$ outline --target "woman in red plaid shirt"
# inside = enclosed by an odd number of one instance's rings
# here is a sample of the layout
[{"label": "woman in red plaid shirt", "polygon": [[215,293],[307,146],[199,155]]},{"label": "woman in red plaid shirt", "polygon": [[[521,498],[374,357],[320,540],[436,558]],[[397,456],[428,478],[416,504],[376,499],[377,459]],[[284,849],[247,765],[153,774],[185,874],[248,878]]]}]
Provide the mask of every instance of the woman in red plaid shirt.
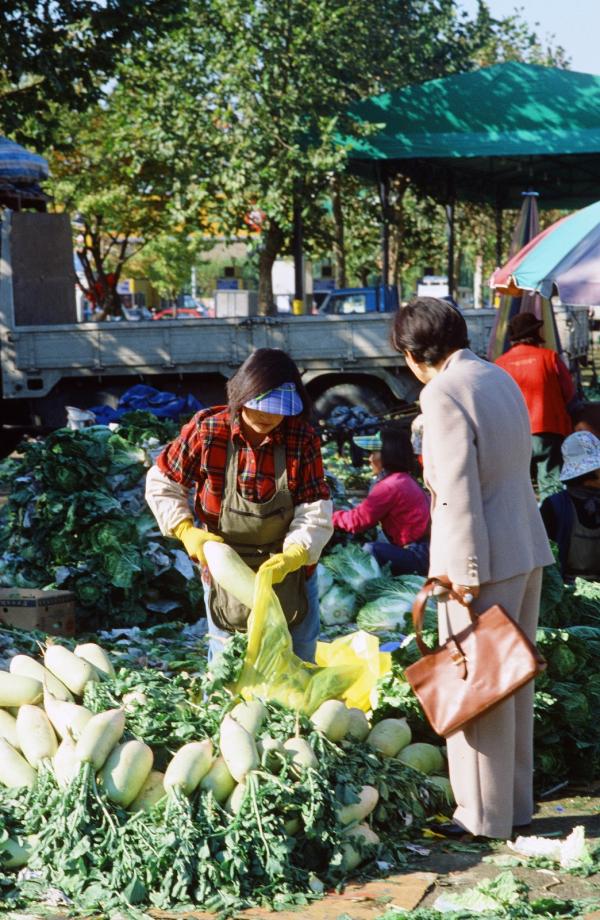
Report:
[{"label": "woman in red plaid shirt", "polygon": [[[264,348],[253,352],[227,384],[228,405],[199,411],[158,458],[147,477],[146,497],[163,533],[180,538],[191,558],[205,567],[203,544],[209,540],[223,541],[234,548],[252,569],[269,568],[290,629],[295,653],[305,660],[313,661],[319,629],[319,606],[315,566],[332,533],[332,505],[324,474],[319,438],[307,421],[312,406],[295,363],[283,350]],[[207,584],[208,572],[204,567],[205,593],[210,640],[209,658],[222,649],[223,641],[236,631],[245,629],[249,610],[215,583]],[[194,487],[194,513],[199,525],[195,526],[188,498],[190,488]]]}]

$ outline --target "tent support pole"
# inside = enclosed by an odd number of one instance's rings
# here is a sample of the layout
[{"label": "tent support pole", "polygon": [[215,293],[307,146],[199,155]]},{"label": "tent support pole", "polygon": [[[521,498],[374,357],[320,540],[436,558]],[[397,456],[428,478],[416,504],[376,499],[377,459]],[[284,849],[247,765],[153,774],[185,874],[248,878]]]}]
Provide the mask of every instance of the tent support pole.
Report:
[{"label": "tent support pole", "polygon": [[497,199],[495,211],[496,233],[496,264],[498,267],[502,265],[503,261],[502,252],[503,254],[503,210],[499,200]]},{"label": "tent support pole", "polygon": [[455,285],[455,269],[454,265],[455,259],[455,202],[453,200],[445,206],[447,230],[447,265],[448,287],[448,292],[451,297],[454,297]]},{"label": "tent support pole", "polygon": [[382,173],[379,178],[379,190],[382,214],[381,233],[382,265],[382,284],[386,287],[389,283],[389,177],[386,173]]},{"label": "tent support pole", "polygon": [[297,182],[294,189],[293,212],[293,249],[294,271],[294,299],[292,312],[295,314],[300,314],[304,313],[304,275],[303,252],[303,226],[302,207],[301,184]]}]

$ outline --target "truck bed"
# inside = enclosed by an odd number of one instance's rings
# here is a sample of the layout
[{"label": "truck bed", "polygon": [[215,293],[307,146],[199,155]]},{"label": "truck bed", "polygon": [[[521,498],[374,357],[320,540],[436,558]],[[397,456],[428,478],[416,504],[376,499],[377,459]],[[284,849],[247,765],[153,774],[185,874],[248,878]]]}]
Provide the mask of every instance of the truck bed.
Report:
[{"label": "truck bed", "polygon": [[[4,399],[43,397],[62,379],[87,376],[106,377],[127,375],[190,374],[219,373],[227,379],[254,349],[262,347],[280,348],[288,352],[305,374],[312,371],[362,371],[375,367],[404,366],[403,358],[392,348],[389,338],[390,314],[322,316],[317,315],[214,319],[87,323],[68,325],[4,327],[2,331],[2,382]],[[474,351],[485,354],[496,310],[472,310],[465,312]]]}]

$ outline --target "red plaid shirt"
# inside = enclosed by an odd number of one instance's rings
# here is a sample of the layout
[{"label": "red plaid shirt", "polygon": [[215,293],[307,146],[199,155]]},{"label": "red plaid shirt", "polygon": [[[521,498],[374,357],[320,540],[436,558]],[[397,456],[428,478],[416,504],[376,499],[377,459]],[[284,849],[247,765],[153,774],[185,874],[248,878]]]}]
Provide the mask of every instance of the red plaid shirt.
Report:
[{"label": "red plaid shirt", "polygon": [[229,408],[225,407],[214,407],[199,412],[182,429],[179,436],[158,456],[157,464],[161,472],[172,480],[189,488],[195,487],[195,512],[202,522],[214,526],[218,524],[225,479],[225,469],[228,440],[231,434],[239,443],[237,488],[242,498],[259,503],[272,498],[275,489],[273,444],[285,443],[288,486],[295,505],[329,498],[330,494],[324,475],[319,438],[311,426],[297,417],[288,417],[255,448],[247,442],[241,430],[238,416],[231,424]]}]

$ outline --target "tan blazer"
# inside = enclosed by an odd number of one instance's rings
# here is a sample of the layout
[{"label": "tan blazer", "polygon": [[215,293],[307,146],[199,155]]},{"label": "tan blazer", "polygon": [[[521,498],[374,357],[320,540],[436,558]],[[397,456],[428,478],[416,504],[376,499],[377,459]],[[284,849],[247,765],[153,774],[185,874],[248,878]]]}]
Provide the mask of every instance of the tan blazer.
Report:
[{"label": "tan blazer", "polygon": [[509,375],[498,367],[479,358],[469,349],[461,349],[450,356],[441,372],[422,389],[420,401],[424,418],[423,458],[425,481],[432,494],[432,522],[430,556],[430,575],[446,574],[455,584],[472,585],[508,579],[551,563],[553,559],[530,479],[531,440],[528,411],[519,388]]}]

